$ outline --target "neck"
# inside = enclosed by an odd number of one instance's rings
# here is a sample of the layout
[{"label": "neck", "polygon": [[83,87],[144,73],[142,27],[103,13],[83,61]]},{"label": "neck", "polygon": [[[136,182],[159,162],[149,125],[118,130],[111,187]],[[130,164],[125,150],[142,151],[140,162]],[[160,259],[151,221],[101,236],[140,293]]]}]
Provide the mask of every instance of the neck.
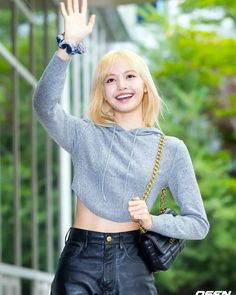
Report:
[{"label": "neck", "polygon": [[118,125],[127,130],[136,128],[140,128],[145,127],[144,123],[142,119],[142,116],[137,116],[137,114],[120,114],[120,113],[115,116],[115,119]]}]

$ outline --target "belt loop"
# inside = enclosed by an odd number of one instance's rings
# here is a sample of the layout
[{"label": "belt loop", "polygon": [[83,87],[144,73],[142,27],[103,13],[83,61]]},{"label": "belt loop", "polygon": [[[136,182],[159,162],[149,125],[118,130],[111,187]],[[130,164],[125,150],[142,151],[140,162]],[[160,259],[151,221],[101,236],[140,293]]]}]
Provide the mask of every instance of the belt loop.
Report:
[{"label": "belt loop", "polygon": [[71,230],[71,227],[70,227],[67,232],[65,236],[65,245],[68,240],[69,234]]},{"label": "belt loop", "polygon": [[86,249],[88,242],[88,231],[86,231],[85,234],[85,239],[84,246]]},{"label": "belt loop", "polygon": [[119,245],[121,251],[123,248],[123,235],[120,234],[119,239]]}]

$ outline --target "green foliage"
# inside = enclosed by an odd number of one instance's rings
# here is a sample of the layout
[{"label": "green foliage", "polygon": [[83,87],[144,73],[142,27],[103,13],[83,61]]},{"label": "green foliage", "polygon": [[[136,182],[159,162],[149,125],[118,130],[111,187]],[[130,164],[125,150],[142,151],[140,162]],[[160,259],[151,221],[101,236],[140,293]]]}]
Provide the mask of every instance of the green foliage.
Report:
[{"label": "green foliage", "polygon": [[[13,89],[12,68],[4,59],[0,59],[0,70],[1,74],[0,79],[0,134],[1,142],[0,149],[1,165],[0,190],[1,198],[0,209],[3,225],[1,234],[2,252],[3,263],[14,264],[14,230],[15,226],[14,213],[14,165],[13,142]],[[31,154],[32,150],[31,141],[31,113],[33,88],[20,76],[18,77],[17,102],[17,110],[19,121],[19,129],[18,133],[19,143],[19,157],[18,174],[20,178],[20,192],[21,206],[19,214],[21,218],[22,240],[22,265],[28,267],[32,267],[32,195],[31,178],[32,174],[31,161]],[[46,270],[46,214],[47,210],[46,193],[46,179],[45,175],[46,159],[45,146],[46,140],[45,131],[37,122],[37,151],[36,155],[37,159],[38,189],[38,208],[37,221],[39,229],[39,269]],[[44,37],[45,33],[42,25],[37,25],[34,29],[34,39],[35,73],[36,79],[40,76],[53,51],[56,49],[55,44],[52,42],[46,45],[50,56],[45,56],[42,46],[35,46],[35,44],[43,44]],[[17,42],[17,55],[21,63],[28,69],[30,68],[29,63],[29,26],[20,14],[17,30],[18,37]],[[53,145],[52,152],[52,190],[53,216],[56,234],[58,231],[58,220],[56,220],[58,213],[58,191],[57,187],[58,163],[58,155],[56,145]],[[11,22],[11,15],[9,10],[0,10],[0,17],[1,23],[0,30],[2,40],[5,46],[11,50],[10,36]],[[52,41],[57,34],[53,17],[49,23],[49,37]],[[41,13],[35,13],[35,17],[39,19],[43,17]],[[56,252],[55,265],[58,255],[57,250]],[[55,242],[54,249],[59,248]]]},{"label": "green foliage", "polygon": [[[140,52],[144,52],[148,59],[153,77],[165,102],[164,115],[161,119],[160,125],[165,133],[183,139],[189,149],[207,213],[211,226],[210,231],[206,239],[202,241],[188,241],[187,246],[182,255],[170,270],[156,275],[156,281],[160,294],[194,294],[198,290],[236,290],[236,273],[234,265],[236,257],[235,231],[236,223],[236,206],[235,199],[236,193],[235,164],[233,160],[234,149],[227,149],[227,146],[232,146],[235,135],[235,130],[231,124],[233,118],[236,114],[235,105],[235,94],[223,90],[236,74],[235,50],[236,46],[236,39],[220,37],[214,32],[208,32],[200,31],[194,28],[183,28],[169,22],[163,15],[159,15],[153,7],[148,6],[140,12],[147,23],[152,23],[152,29],[156,37],[156,44],[150,49],[139,43]],[[222,117],[232,127],[226,133],[220,127]],[[188,3],[195,7],[202,1],[184,1],[183,6]],[[158,212],[158,203],[153,208],[154,212]]]},{"label": "green foliage", "polygon": [[[209,9],[220,8],[224,11],[224,15],[218,20],[221,20],[227,17],[230,17],[235,23],[236,21],[236,2],[232,0],[223,0],[225,1],[219,0],[184,0],[181,6],[184,12],[191,12],[197,8],[202,9],[207,8]],[[205,19],[209,22],[211,21],[209,19]]]}]

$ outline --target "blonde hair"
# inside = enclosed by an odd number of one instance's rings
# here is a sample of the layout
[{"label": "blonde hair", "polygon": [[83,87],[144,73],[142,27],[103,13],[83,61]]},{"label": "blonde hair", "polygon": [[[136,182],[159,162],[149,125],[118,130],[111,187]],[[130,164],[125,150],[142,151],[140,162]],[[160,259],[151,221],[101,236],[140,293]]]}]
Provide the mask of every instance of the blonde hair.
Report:
[{"label": "blonde hair", "polygon": [[121,59],[130,64],[133,70],[135,70],[140,76],[144,83],[147,92],[144,94],[142,102],[143,109],[142,110],[143,118],[143,122],[145,127],[153,127],[155,123],[159,128],[158,116],[161,111],[162,100],[159,95],[156,87],[154,83],[148,67],[144,61],[140,56],[133,52],[129,50],[113,50],[104,55],[100,60],[96,67],[93,81],[91,94],[90,101],[87,112],[91,120],[96,124],[103,126],[108,126],[113,123],[115,123],[114,115],[112,107],[110,106],[104,98],[104,78],[108,75],[111,68],[116,61]]}]

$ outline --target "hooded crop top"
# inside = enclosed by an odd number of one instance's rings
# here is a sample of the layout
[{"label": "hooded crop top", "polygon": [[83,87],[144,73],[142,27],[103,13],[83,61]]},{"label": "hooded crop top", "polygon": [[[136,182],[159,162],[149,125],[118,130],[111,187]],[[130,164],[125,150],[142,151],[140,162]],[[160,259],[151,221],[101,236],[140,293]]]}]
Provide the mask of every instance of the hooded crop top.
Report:
[{"label": "hooded crop top", "polygon": [[[74,171],[73,179],[71,187],[75,194],[93,213],[106,219],[118,222],[132,221],[128,211],[128,203],[133,196],[142,196],[151,177],[161,133],[159,129],[152,127],[137,128],[126,130],[117,124],[112,124],[108,127],[99,126],[89,119],[75,117],[65,112],[59,103],[64,86],[68,66],[70,62],[63,60],[55,53],[38,82],[33,98],[33,106],[40,121],[51,138],[71,155]],[[189,154],[185,144],[175,137],[167,136],[157,178],[147,200],[147,205],[150,211],[162,187],[168,186],[180,209],[180,215],[174,216],[168,214],[152,215],[153,223],[151,230],[167,236],[184,239],[203,239],[209,231],[209,225]]]}]

